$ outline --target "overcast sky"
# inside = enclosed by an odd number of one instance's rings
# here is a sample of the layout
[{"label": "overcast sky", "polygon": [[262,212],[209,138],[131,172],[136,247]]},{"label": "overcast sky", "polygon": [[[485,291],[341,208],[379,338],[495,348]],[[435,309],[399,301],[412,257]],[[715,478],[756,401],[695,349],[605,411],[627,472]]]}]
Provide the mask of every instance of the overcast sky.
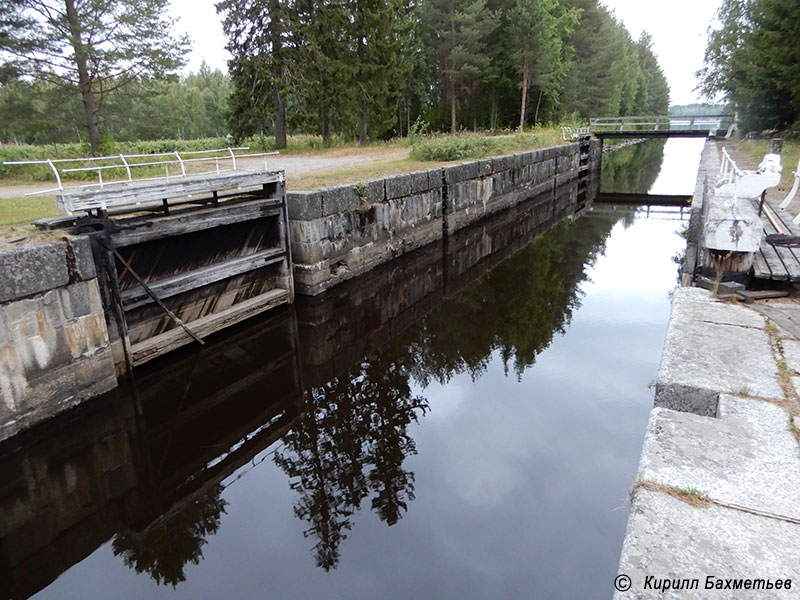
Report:
[{"label": "overcast sky", "polygon": [[[669,82],[672,104],[683,104],[700,101],[693,88],[697,85],[694,74],[702,65],[708,27],[722,0],[600,0],[623,21],[635,40],[644,29],[652,35],[654,50]],[[197,71],[203,59],[213,68],[225,69],[229,54],[224,50],[225,40],[214,6],[214,0],[172,0],[173,15],[180,18],[179,28],[187,32],[193,39],[193,49],[186,71]]]}]

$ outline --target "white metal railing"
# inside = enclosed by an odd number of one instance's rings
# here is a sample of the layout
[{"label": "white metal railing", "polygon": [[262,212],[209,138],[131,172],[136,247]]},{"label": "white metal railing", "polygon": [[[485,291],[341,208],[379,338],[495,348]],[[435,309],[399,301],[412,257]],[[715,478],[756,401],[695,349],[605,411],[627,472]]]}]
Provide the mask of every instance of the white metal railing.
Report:
[{"label": "white metal railing", "polygon": [[590,136],[590,127],[581,127],[561,126],[562,134],[562,139],[566,141],[570,141],[581,138]]},{"label": "white metal railing", "polygon": [[[229,147],[218,149],[179,152],[177,151],[164,153],[119,155],[96,157],[17,161],[4,161],[3,165],[47,165],[51,170],[56,181],[57,188],[28,192],[26,196],[64,191],[63,175],[70,173],[97,172],[98,182],[74,186],[74,188],[86,190],[93,188],[103,189],[107,187],[139,181],[167,180],[182,177],[198,175],[220,174],[228,172],[251,171],[237,166],[237,159],[264,157],[264,171],[268,170],[267,157],[278,154],[278,152],[236,154],[237,151],[248,151],[250,147]],[[164,166],[164,176],[134,178],[133,170],[137,168]],[[103,173],[110,170],[125,171],[125,179],[104,180]],[[187,166],[196,163],[213,165],[212,170],[187,172]],[[70,164],[84,164],[93,162],[104,164],[67,168],[61,167]],[[171,174],[170,167],[178,164],[180,173]],[[152,159],[159,157],[171,157],[167,160],[147,160],[140,163],[140,159]]]},{"label": "white metal railing", "polygon": [[[780,182],[781,172],[780,156],[776,154],[766,154],[756,171],[742,170],[737,165],[725,148],[723,148],[718,181],[716,186],[718,193],[726,191],[730,192],[735,203],[740,195],[747,198],[753,198],[759,196],[765,190],[776,185]],[[727,190],[722,189],[727,185]]]},{"label": "white metal railing", "polygon": [[738,167],[725,148],[722,149],[722,157],[720,165],[720,178],[718,181],[717,186],[728,184],[734,184],[746,174],[740,169]]}]

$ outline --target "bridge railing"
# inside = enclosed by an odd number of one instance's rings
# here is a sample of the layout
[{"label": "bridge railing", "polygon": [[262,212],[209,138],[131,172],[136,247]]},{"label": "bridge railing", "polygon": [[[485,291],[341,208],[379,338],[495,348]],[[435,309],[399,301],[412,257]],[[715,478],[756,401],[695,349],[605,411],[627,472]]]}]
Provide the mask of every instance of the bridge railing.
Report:
[{"label": "bridge railing", "polygon": [[735,120],[735,115],[705,115],[679,116],[662,115],[658,116],[635,116],[591,118],[589,122],[591,131],[656,131],[683,130],[702,131],[722,129],[727,129]]},{"label": "bridge railing", "polygon": [[[238,165],[236,160],[264,158],[264,170],[267,170],[267,157],[278,153],[240,153],[251,149],[248,147],[230,147],[208,150],[143,154],[124,154],[94,157],[17,161],[4,161],[3,165],[46,165],[52,171],[57,187],[28,193],[24,195],[50,194],[64,192],[64,177],[70,174],[79,177],[85,173],[95,173],[98,182],[78,185],[74,188],[86,190],[107,188],[137,182],[148,181],[171,180],[183,177],[226,173],[253,170],[242,168],[241,161]],[[163,175],[151,176],[143,176],[157,171],[161,172],[163,167]],[[137,171],[140,176],[133,178]]]},{"label": "bridge railing", "polygon": [[562,139],[566,141],[572,141],[578,139],[584,138],[588,138],[591,134],[589,127],[581,127],[561,126],[562,134]]}]

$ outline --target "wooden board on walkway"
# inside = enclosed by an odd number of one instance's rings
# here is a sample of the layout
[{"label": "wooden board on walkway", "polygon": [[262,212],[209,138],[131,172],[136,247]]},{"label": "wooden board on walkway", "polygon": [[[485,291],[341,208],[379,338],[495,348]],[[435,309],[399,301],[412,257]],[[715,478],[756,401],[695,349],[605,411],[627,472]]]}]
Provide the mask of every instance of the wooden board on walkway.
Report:
[{"label": "wooden board on walkway", "polygon": [[[754,276],[759,279],[782,281],[800,282],[800,248],[795,248],[775,246],[763,240],[761,244],[760,251],[756,254],[754,262]],[[765,236],[773,234],[785,234],[797,237],[800,233],[787,214],[779,209],[770,200],[766,200],[762,216],[763,231]]]}]

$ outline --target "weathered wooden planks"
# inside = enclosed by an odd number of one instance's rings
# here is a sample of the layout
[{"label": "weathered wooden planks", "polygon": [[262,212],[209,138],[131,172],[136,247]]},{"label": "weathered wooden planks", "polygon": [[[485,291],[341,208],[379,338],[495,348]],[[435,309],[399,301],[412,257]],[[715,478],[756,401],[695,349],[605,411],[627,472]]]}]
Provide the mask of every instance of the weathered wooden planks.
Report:
[{"label": "weathered wooden planks", "polygon": [[[162,300],[189,290],[196,289],[218,281],[278,262],[285,258],[285,251],[280,247],[265,250],[254,254],[199,268],[147,284],[158,298]],[[125,290],[121,295],[123,307],[128,311],[153,302],[153,300],[145,290],[140,287]]]},{"label": "weathered wooden planks", "polygon": [[238,172],[212,176],[207,175],[182,177],[145,183],[137,181],[113,184],[101,189],[79,192],[65,192],[56,196],[59,210],[69,213],[80,211],[133,205],[196,194],[209,194],[216,191],[262,186],[269,183],[283,181],[283,172],[262,171],[260,172]]},{"label": "weathered wooden planks", "polygon": [[120,230],[112,235],[115,246],[120,248],[161,238],[174,236],[197,231],[201,231],[254,219],[280,214],[282,199],[278,197],[224,205],[224,210],[215,207],[199,209],[194,211],[155,218],[151,217],[140,217],[122,224]]},{"label": "weathered wooden planks", "polygon": [[[83,192],[64,199],[84,202],[84,208],[102,201],[103,208],[116,204],[118,208],[79,219],[77,226],[104,240],[107,248],[117,256],[103,268],[120,312],[121,328],[130,344],[131,364],[138,365],[190,342],[193,338],[202,343],[202,338],[249,317],[284,303],[292,303],[294,295],[283,172],[238,172],[219,176],[197,176]],[[160,214],[143,214],[142,206],[154,198],[164,200],[165,208]],[[172,213],[167,207],[167,197],[183,205]],[[121,216],[109,217],[115,211]]]},{"label": "weathered wooden planks", "polygon": [[[290,297],[290,291],[282,288],[275,288],[265,293],[234,305],[223,311],[211,314],[185,324],[199,336],[203,337],[288,301]],[[146,339],[132,346],[132,358],[134,365],[142,364],[164,353],[168,352],[191,342],[192,338],[181,328],[174,328],[163,333]]]},{"label": "weathered wooden planks", "polygon": [[[779,281],[800,281],[800,258],[799,249],[772,245],[763,240],[761,244],[759,253],[756,254],[754,262],[754,274],[755,278]],[[795,228],[773,207],[771,202],[767,199],[762,214],[763,231],[765,235],[774,234],[782,234],[797,235]],[[776,225],[780,226],[780,231]]]},{"label": "weathered wooden planks", "polygon": [[773,273],[771,268],[765,257],[763,247],[756,254],[754,258],[753,268],[754,270],[754,276],[759,279],[773,280]]}]

